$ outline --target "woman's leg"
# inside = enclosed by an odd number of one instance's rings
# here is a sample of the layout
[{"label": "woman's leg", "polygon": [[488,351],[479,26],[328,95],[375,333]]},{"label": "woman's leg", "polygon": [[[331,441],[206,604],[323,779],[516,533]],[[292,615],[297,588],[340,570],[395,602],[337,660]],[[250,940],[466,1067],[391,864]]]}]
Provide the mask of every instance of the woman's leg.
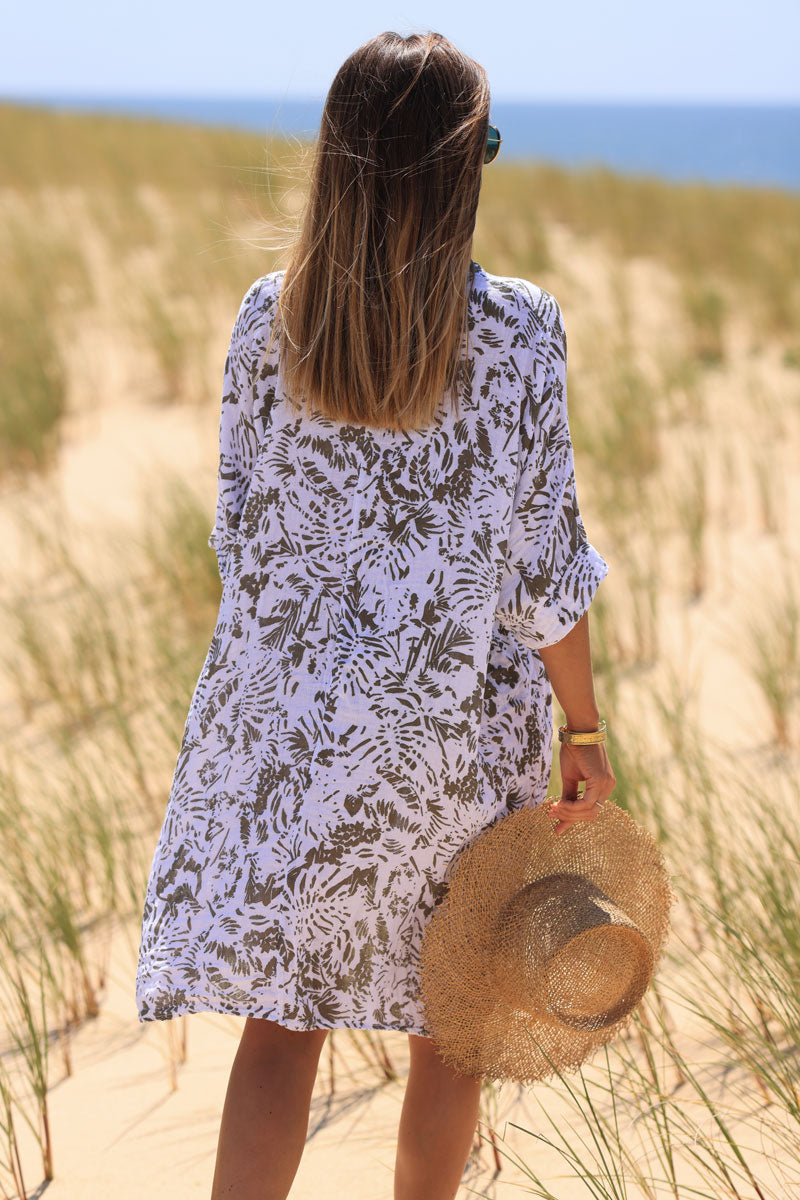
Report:
[{"label": "woman's leg", "polygon": [[397,1149],[394,1191],[395,1200],[453,1200],[458,1190],[469,1154],[478,1118],[481,1090],[481,1078],[457,1074],[436,1055],[431,1038],[409,1034],[410,1054],[410,1069],[401,1113]]},{"label": "woman's leg", "polygon": [[248,1017],[230,1074],[221,1122],[211,1200],[286,1200],[302,1156],[308,1129],[310,1103],[320,1055],[328,1030],[291,1031],[270,1020]]}]

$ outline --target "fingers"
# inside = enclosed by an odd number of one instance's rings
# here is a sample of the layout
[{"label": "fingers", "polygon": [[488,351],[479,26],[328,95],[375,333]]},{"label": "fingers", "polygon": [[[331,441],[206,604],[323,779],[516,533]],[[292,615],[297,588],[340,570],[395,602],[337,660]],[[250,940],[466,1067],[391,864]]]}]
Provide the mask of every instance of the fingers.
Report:
[{"label": "fingers", "polygon": [[564,784],[561,798],[550,806],[550,815],[560,818],[554,830],[558,835],[573,824],[592,820],[598,815],[599,809],[605,798],[599,782],[589,781],[583,793],[573,792],[570,785]]}]

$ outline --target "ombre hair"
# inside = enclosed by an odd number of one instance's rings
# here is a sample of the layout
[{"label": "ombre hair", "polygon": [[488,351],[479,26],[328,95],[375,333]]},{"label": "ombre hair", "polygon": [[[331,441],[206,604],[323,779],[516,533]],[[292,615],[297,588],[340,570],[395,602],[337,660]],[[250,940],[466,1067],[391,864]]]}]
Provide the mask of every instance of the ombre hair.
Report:
[{"label": "ombre hair", "polygon": [[468,299],[473,267],[471,252],[488,130],[490,95],[485,69],[436,32],[403,36],[385,31],[359,47],[341,66],[327,94],[313,160],[309,197],[278,297],[280,356],[285,392],[292,401],[338,421],[394,429],[426,428],[433,420],[443,397],[451,396],[458,414],[458,390],[468,349]]}]

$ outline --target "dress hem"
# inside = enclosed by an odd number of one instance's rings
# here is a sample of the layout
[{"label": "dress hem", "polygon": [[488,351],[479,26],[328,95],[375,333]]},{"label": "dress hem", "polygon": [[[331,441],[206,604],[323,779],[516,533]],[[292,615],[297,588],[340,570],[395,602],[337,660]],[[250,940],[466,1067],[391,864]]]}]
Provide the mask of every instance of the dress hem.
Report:
[{"label": "dress hem", "polygon": [[167,1021],[181,1016],[204,1012],[237,1017],[254,1017],[271,1020],[285,1028],[294,1031],[303,1031],[345,1029],[397,1032],[430,1038],[430,1034],[421,1029],[385,1024],[356,1024],[346,1021],[310,1025],[270,1014],[280,1010],[274,1008],[270,1011],[265,1011],[263,1006],[242,1006],[235,1010],[226,1007],[211,1000],[198,997],[187,999],[184,1003],[174,1006],[167,1015],[160,1016],[155,1013],[144,1017],[139,1010],[138,1020],[141,1025],[159,1021]]}]

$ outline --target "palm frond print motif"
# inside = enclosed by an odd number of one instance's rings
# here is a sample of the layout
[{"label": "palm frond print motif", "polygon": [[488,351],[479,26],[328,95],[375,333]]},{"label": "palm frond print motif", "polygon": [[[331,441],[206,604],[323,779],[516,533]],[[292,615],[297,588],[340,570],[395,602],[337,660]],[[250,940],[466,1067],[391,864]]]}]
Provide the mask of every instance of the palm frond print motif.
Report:
[{"label": "palm frond print motif", "polygon": [[216,627],[191,700],[144,902],[136,993],[140,1021],[161,1020],[200,1010],[266,1017],[293,1029],[346,1027],[401,1030],[427,1035],[418,994],[419,949],[425,925],[446,891],[448,866],[474,837],[510,811],[545,799],[552,746],[552,696],[538,651],[563,637],[588,607],[609,566],[588,541],[578,508],[566,400],[566,337],[559,305],[552,294],[523,279],[490,275],[473,262],[469,282],[469,354],[456,414],[444,398],[431,428],[401,433],[310,418],[288,403],[282,390],[276,345],[264,356],[282,272],[256,279],[242,300],[226,358],[221,410],[218,503],[209,543],[216,551],[223,588]]}]

